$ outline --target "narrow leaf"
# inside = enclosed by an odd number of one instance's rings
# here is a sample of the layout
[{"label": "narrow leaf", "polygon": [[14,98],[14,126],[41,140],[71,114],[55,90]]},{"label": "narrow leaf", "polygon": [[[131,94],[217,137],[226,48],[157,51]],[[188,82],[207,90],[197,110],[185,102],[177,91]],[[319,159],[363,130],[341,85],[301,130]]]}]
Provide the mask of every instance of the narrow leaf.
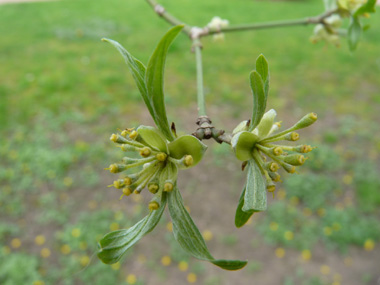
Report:
[{"label": "narrow leaf", "polygon": [[365,13],[374,13],[375,11],[375,6],[377,1],[375,0],[369,0],[364,4],[357,10],[356,11],[353,16],[356,17],[361,15]]},{"label": "narrow leaf", "polygon": [[246,189],[244,197],[244,204],[241,210],[248,213],[253,210],[258,211],[262,211],[266,210],[267,206],[267,198],[266,187],[264,179],[258,166],[253,160],[248,161],[248,162],[248,173],[247,178]]},{"label": "narrow leaf", "polygon": [[266,59],[262,53],[257,59],[256,62],[256,70],[260,75],[262,78],[263,82],[266,82],[268,79],[269,81],[269,72],[268,63]]},{"label": "narrow leaf", "polygon": [[251,123],[249,130],[250,131],[252,131],[259,123],[261,119],[264,114],[266,106],[267,97],[265,93],[264,87],[264,83],[260,75],[257,71],[252,71],[250,75],[250,82],[253,95],[253,111]]},{"label": "narrow leaf", "polygon": [[169,141],[173,141],[174,137],[171,131],[167,118],[165,105],[164,98],[164,72],[166,57],[169,47],[178,34],[182,30],[183,26],[175,26],[166,33],[159,43],[151,57],[148,64],[145,78],[145,82],[147,87],[147,96],[150,103],[153,107],[153,118],[157,126],[162,132]]},{"label": "narrow leaf", "polygon": [[172,220],[174,237],[184,250],[195,257],[202,260],[208,261],[226,270],[237,270],[243,268],[247,263],[246,261],[234,260],[215,260],[209,252],[202,236],[183,204],[182,198],[177,187],[169,195],[169,210]]},{"label": "narrow leaf", "polygon": [[244,199],[246,188],[246,186],[245,186],[240,196],[238,205],[236,210],[235,219],[235,225],[238,229],[239,228],[246,224],[246,223],[253,214],[259,211],[252,210],[244,212],[242,209],[242,208],[244,204]]},{"label": "narrow leaf", "polygon": [[99,251],[97,255],[101,261],[107,264],[112,264],[118,262],[125,253],[131,247],[136,243],[144,236],[153,230],[159,221],[162,215],[166,205],[166,197],[165,192],[162,197],[161,204],[160,208],[154,211],[152,211],[144,218],[132,227],[126,230],[120,230],[109,233],[102,238],[99,243]]},{"label": "narrow leaf", "polygon": [[145,77],[146,69],[143,63],[142,63],[131,55],[128,51],[117,42],[113,40],[104,38],[103,37],[102,41],[107,42],[113,45],[120,53],[124,58],[131,72],[137,86],[149,111],[153,118],[154,114],[152,105],[147,96],[147,91],[145,83]]},{"label": "narrow leaf", "polygon": [[351,17],[351,21],[348,30],[348,41],[350,50],[353,51],[355,50],[359,42],[361,36],[362,30],[360,22],[358,17]]}]

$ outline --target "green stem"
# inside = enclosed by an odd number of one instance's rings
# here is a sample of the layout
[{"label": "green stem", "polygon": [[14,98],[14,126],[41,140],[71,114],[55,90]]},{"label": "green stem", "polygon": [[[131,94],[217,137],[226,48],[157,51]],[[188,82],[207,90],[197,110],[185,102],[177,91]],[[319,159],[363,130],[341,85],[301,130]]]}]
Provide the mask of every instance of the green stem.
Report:
[{"label": "green stem", "polygon": [[202,55],[201,53],[202,47],[201,43],[199,39],[194,39],[193,42],[193,46],[196,58],[197,81],[197,95],[198,109],[198,113],[199,117],[202,116],[207,116],[206,113],[205,98],[204,93],[203,80],[202,59]]}]

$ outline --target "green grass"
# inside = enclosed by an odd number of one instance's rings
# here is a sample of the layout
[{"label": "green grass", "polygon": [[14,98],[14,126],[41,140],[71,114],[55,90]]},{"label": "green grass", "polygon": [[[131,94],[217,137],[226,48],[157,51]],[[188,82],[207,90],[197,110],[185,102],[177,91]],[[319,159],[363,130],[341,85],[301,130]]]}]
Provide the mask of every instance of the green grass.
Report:
[{"label": "green grass", "polygon": [[[122,58],[112,46],[99,40],[104,37],[119,41],[136,57],[146,63],[156,44],[170,26],[156,16],[144,1],[101,0],[97,1],[80,0],[16,4],[0,6],[0,184],[0,284],[30,284],[34,281],[44,280],[46,284],[90,284],[123,283],[136,266],[147,268],[162,282],[173,281],[172,276],[186,280],[187,273],[194,272],[206,284],[218,284],[226,275],[208,275],[204,265],[193,260],[173,243],[172,235],[157,238],[154,252],[144,258],[138,253],[148,247],[148,243],[129,254],[120,269],[106,266],[95,260],[96,241],[111,228],[130,226],[146,213],[146,199],[116,203],[121,193],[105,187],[116,178],[102,169],[120,158],[119,154],[107,140],[116,129],[151,123],[134,82]],[[284,177],[287,197],[270,205],[268,212],[255,215],[263,218],[253,223],[253,231],[257,232],[272,245],[300,250],[312,248],[317,241],[329,247],[343,249],[353,245],[361,247],[367,238],[379,242],[380,234],[375,219],[379,217],[378,140],[379,78],[380,14],[364,20],[373,27],[364,34],[357,53],[350,53],[343,38],[341,49],[321,44],[313,45],[308,41],[314,27],[298,27],[226,34],[225,42],[213,42],[212,38],[203,39],[203,52],[206,98],[212,118],[219,128],[224,123],[230,128],[251,114],[251,98],[248,76],[258,55],[262,52],[270,62],[271,86],[268,107],[278,109],[279,117],[287,127],[308,111],[317,111],[321,120],[309,134],[301,134],[319,146],[308,162],[309,169],[294,177]],[[323,5],[319,1],[275,2],[196,0],[176,1],[162,0],[167,9],[188,23],[203,26],[216,15],[226,18],[233,24],[297,18],[321,14]],[[165,79],[169,119],[178,119],[177,128],[180,132],[194,132],[196,115],[195,63],[190,41],[181,34],[170,49]],[[230,167],[232,156],[228,146],[210,146],[211,165],[217,168]],[[219,243],[224,250],[238,251],[241,239],[238,230],[220,235],[211,242]],[[195,195],[207,189],[212,201],[214,192],[194,179],[185,189]],[[246,274],[258,274],[265,269],[265,261],[257,260]],[[240,174],[236,173],[231,182],[230,193],[240,192]],[[343,228],[327,236],[322,232],[325,227],[333,227],[338,222]],[[171,256],[172,266],[157,265],[165,253]],[[188,271],[178,273],[177,264],[182,261],[190,262]],[[309,275],[305,284],[320,284],[318,278]],[[139,274],[137,284],[149,283],[148,277]],[[338,209],[349,195],[353,205]],[[46,240],[44,244],[36,244],[34,238],[42,234]],[[44,259],[40,251],[47,247],[52,254]],[[290,240],[283,237],[288,230],[295,236]],[[61,252],[64,245],[69,245],[70,253]],[[21,247],[14,246],[14,239],[21,239]],[[325,216],[317,214],[322,205],[325,209]],[[72,229],[80,229],[80,236],[74,236]],[[87,269],[83,269],[91,256],[93,260]],[[233,221],[219,218],[214,223]],[[305,214],[305,208],[312,211],[311,217]],[[279,226],[274,232],[273,222]],[[199,176],[201,171],[189,175]],[[164,222],[157,227],[165,228]]]}]

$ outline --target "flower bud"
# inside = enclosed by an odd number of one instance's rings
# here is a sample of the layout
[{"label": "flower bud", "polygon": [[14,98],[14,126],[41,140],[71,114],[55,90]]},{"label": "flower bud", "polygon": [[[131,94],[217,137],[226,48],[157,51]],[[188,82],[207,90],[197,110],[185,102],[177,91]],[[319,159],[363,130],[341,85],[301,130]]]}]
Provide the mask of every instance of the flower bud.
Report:
[{"label": "flower bud", "polygon": [[129,196],[132,192],[131,188],[127,187],[124,187],[126,188],[122,188],[124,189],[122,190],[124,195]]},{"label": "flower bud", "polygon": [[279,165],[277,163],[273,162],[267,162],[265,163],[264,164],[264,168],[272,172],[276,172],[279,168]]},{"label": "flower bud", "polygon": [[126,165],[120,164],[111,164],[108,169],[107,167],[106,169],[110,170],[111,173],[118,173],[124,171],[126,169]]},{"label": "flower bud", "polygon": [[159,185],[155,182],[150,182],[148,185],[148,189],[151,193],[155,194],[157,193],[159,189]]},{"label": "flower bud", "polygon": [[156,210],[158,209],[160,205],[159,204],[157,201],[152,201],[148,204],[150,205],[148,206],[150,210]]},{"label": "flower bud", "polygon": [[166,160],[167,156],[167,154],[162,152],[158,153],[156,156],[157,160],[162,162]]},{"label": "flower bud", "polygon": [[117,134],[112,134],[110,138],[110,140],[116,143],[122,144],[127,143],[128,143],[128,140],[121,136]]},{"label": "flower bud", "polygon": [[273,182],[280,182],[281,180],[281,176],[276,172],[269,172],[269,175]]},{"label": "flower bud", "polygon": [[138,132],[134,130],[129,134],[129,138],[133,140],[135,140],[137,138],[138,134]]},{"label": "flower bud", "polygon": [[129,132],[127,130],[123,130],[121,133],[121,136],[126,138],[126,136],[127,136]]},{"label": "flower bud", "polygon": [[313,124],[317,119],[317,114],[315,113],[309,113],[299,120],[292,128],[295,130],[305,128]]},{"label": "flower bud", "polygon": [[286,172],[287,170],[287,172],[292,174],[296,172],[296,170],[295,166],[289,164],[284,162],[285,163],[281,163],[281,165],[284,169]]},{"label": "flower bud", "polygon": [[146,147],[143,147],[139,152],[142,157],[148,157],[151,153],[151,152],[150,148]]},{"label": "flower bud", "polygon": [[186,155],[184,158],[184,165],[187,167],[191,166],[191,164],[192,166],[194,161],[192,156],[190,155]]},{"label": "flower bud", "polygon": [[291,154],[293,155],[288,155],[283,157],[284,162],[289,164],[292,165],[296,166],[303,165],[306,160],[306,159],[303,155],[299,154]]},{"label": "flower bud", "polygon": [[125,177],[124,180],[124,184],[127,185],[131,185],[132,183],[132,178],[128,177]]},{"label": "flower bud", "polygon": [[286,134],[284,138],[285,140],[292,141],[297,141],[299,138],[299,134],[295,132],[291,132],[291,133]]},{"label": "flower bud", "polygon": [[272,149],[274,155],[278,156],[282,154],[283,152],[282,148],[280,147],[274,147],[273,150]]},{"label": "flower bud", "polygon": [[170,192],[172,191],[174,187],[172,182],[166,182],[164,185],[164,191],[166,192]]}]

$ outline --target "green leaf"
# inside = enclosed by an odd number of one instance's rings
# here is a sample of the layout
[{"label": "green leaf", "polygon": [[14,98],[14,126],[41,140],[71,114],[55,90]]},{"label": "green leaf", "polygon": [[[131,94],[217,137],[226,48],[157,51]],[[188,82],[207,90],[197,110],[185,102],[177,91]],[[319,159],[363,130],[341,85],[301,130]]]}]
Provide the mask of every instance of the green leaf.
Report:
[{"label": "green leaf", "polygon": [[262,211],[266,210],[267,206],[267,198],[266,187],[264,179],[258,166],[254,160],[250,160],[247,165],[248,171],[247,178],[246,189],[244,197],[244,204],[241,210],[248,213],[253,210],[258,211]]},{"label": "green leaf", "polygon": [[166,138],[162,135],[160,131],[153,127],[149,126],[139,126],[137,130],[138,133],[145,142],[150,146],[156,150],[163,152],[168,153],[168,146],[166,142]]},{"label": "green leaf", "polygon": [[365,13],[374,13],[375,11],[375,6],[377,1],[375,0],[369,0],[359,8],[356,11],[353,16],[356,17],[357,17]]},{"label": "green leaf", "polygon": [[155,122],[157,126],[162,132],[169,141],[175,140],[171,130],[167,118],[165,105],[164,98],[164,72],[166,57],[169,47],[173,41],[179,33],[183,28],[183,26],[175,26],[166,33],[159,43],[151,57],[147,66],[145,81],[147,88],[147,96],[150,103],[153,107],[154,116],[152,115]]},{"label": "green leaf", "polygon": [[202,157],[208,146],[204,144],[199,140],[193,136],[189,135],[185,135],[179,137],[173,141],[169,143],[168,148],[169,146],[169,152],[171,157],[178,159],[182,159],[181,158],[186,155],[191,155],[193,158],[193,163],[190,167],[194,166],[201,161]]},{"label": "green leaf", "polygon": [[353,51],[355,50],[359,42],[361,36],[362,30],[360,22],[358,17],[351,17],[351,21],[348,30],[348,41],[350,50]]},{"label": "green leaf", "polygon": [[265,111],[267,98],[264,88],[264,83],[261,76],[260,75],[257,71],[252,71],[250,75],[250,82],[253,95],[253,111],[251,123],[249,130],[250,131],[252,131],[259,123]]},{"label": "green leaf", "polygon": [[256,62],[256,70],[260,75],[264,83],[264,89],[266,97],[268,96],[269,86],[269,70],[268,63],[266,59],[262,53],[257,59]]},{"label": "green leaf", "polygon": [[234,260],[215,260],[209,252],[202,236],[183,204],[182,198],[177,187],[169,194],[169,211],[172,219],[173,227],[173,233],[175,238],[184,250],[195,257],[202,260],[208,261],[226,270],[237,270],[243,268],[247,263],[246,261]]},{"label": "green leaf", "polygon": [[232,140],[231,141],[231,145],[234,150],[235,154],[238,159],[242,161],[246,161],[251,159],[253,158],[252,153],[253,150],[256,142],[258,140],[258,136],[250,132],[244,131],[242,131],[233,136]]},{"label": "green leaf", "polygon": [[162,215],[166,205],[166,193],[163,193],[161,204],[160,208],[154,211],[151,211],[149,215],[148,215],[132,227],[126,230],[120,230],[109,233],[100,240],[99,245],[98,258],[103,262],[107,264],[112,264],[118,262],[125,253],[131,247],[137,242],[144,236],[153,230],[159,221]]},{"label": "green leaf", "polygon": [[236,210],[235,217],[235,225],[238,229],[239,228],[246,224],[246,223],[249,219],[255,212],[259,212],[260,211],[252,210],[244,212],[242,209],[242,208],[244,204],[244,199],[246,188],[246,186],[244,186],[244,188],[240,196],[238,205]]},{"label": "green leaf", "polygon": [[102,41],[107,42],[113,45],[121,54],[124,58],[131,72],[137,86],[149,111],[153,118],[154,114],[153,109],[153,107],[147,95],[147,89],[145,83],[145,77],[146,69],[143,63],[142,63],[131,55],[128,51],[117,42],[113,40],[104,38],[103,37]]}]

